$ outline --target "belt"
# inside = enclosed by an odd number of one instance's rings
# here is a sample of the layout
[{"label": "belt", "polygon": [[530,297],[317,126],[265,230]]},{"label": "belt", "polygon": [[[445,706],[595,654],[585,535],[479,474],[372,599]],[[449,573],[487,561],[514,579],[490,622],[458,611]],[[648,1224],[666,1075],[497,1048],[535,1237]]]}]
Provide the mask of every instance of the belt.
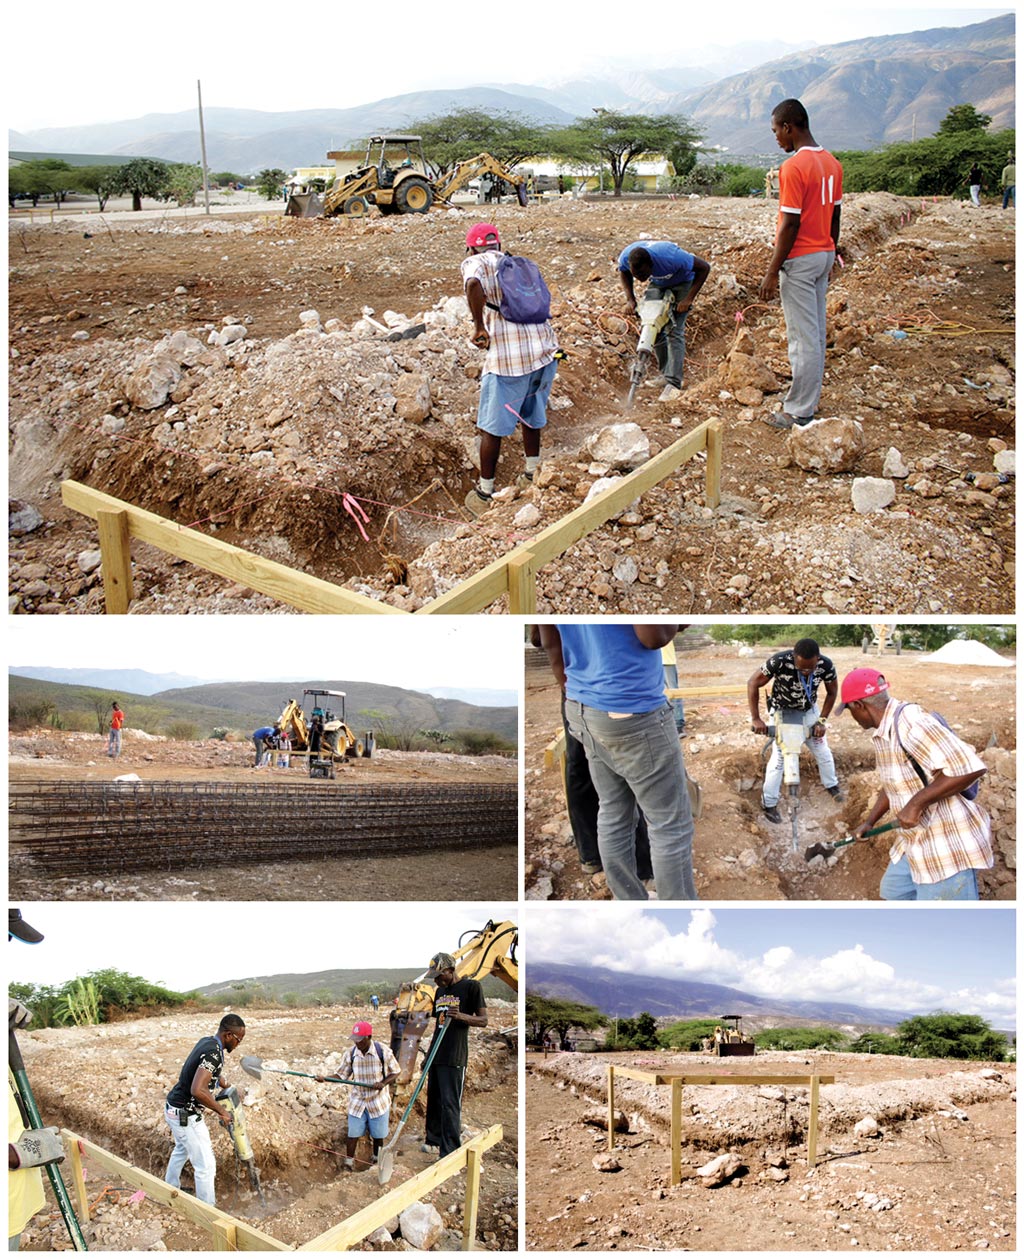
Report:
[{"label": "belt", "polygon": [[165,1111],[176,1115],[180,1118],[184,1116],[187,1124],[189,1119],[194,1118],[198,1120],[202,1120],[202,1113],[200,1112],[185,1108],[179,1108],[165,1103]]}]

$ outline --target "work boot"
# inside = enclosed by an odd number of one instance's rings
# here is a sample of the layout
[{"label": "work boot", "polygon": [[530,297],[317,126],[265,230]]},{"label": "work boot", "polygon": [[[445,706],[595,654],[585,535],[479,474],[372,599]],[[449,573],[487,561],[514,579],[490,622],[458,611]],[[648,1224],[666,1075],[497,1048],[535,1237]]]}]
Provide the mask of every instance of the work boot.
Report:
[{"label": "work boot", "polygon": [[583,862],[581,865],[582,872],[588,876],[592,876],[598,873],[602,872],[603,867],[600,863],[590,862]]},{"label": "work boot", "polygon": [[465,505],[474,517],[480,517],[492,504],[494,495],[482,493],[477,486],[470,490],[465,499]]},{"label": "work boot", "polygon": [[354,1171],[354,1158],[350,1157],[345,1157],[343,1161],[344,1169],[348,1171]]},{"label": "work boot", "polygon": [[518,476],[516,484],[519,489],[528,489],[534,485],[534,474],[525,471]]},{"label": "work boot", "polygon": [[840,784],[838,783],[827,788],[826,789],[829,795],[838,802],[843,802],[846,798],[845,794],[842,789]]},{"label": "work boot", "polygon": [[667,383],[658,398],[658,402],[668,402],[673,401],[680,397],[682,392],[680,388],[671,383]]},{"label": "work boot", "polygon": [[429,1154],[432,1153],[439,1153],[439,1146],[424,1142],[420,1148],[421,1152]]},{"label": "work boot", "polygon": [[765,423],[774,428],[785,430],[791,429],[796,422],[795,418],[780,410],[768,416],[762,417]]},{"label": "work boot", "polygon": [[762,805],[764,815],[767,820],[774,824],[781,824],[782,820],[777,804],[773,805]]}]

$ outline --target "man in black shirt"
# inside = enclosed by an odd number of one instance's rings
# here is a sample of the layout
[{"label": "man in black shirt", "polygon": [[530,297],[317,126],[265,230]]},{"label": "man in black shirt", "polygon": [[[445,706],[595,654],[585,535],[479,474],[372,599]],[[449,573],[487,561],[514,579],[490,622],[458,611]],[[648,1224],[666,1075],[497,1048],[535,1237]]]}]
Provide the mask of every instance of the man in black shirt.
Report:
[{"label": "man in black shirt", "polygon": [[202,1038],[195,1046],[184,1063],[178,1080],[166,1097],[165,1118],[174,1139],[174,1146],[165,1177],[166,1183],[180,1189],[180,1173],[186,1162],[192,1163],[197,1199],[215,1205],[214,1187],[216,1164],[210,1136],[202,1114],[204,1106],[215,1112],[225,1128],[231,1123],[231,1113],[214,1098],[213,1086],[225,1088],[227,1083],[221,1076],[224,1054],[232,1052],[244,1039],[245,1023],[237,1014],[227,1014],[222,1019],[216,1035]]},{"label": "man in black shirt", "polygon": [[439,953],[432,959],[427,975],[437,980],[432,1013],[439,1023],[446,1021],[448,1026],[428,1073],[425,1141],[422,1150],[429,1153],[437,1149],[441,1158],[461,1147],[461,1101],[468,1055],[469,1027],[487,1027],[487,1013],[480,982],[467,978],[455,980],[455,960],[449,954]]},{"label": "man in black shirt", "polygon": [[[772,689],[768,698],[769,714],[793,711],[801,713],[805,734],[805,741],[817,763],[823,787],[839,802],[844,798],[835,769],[834,759],[826,738],[826,719],[831,712],[838,694],[837,674],[830,659],[821,655],[817,641],[807,638],[797,642],[792,650],[775,653],[748,680],[747,688],[753,733],[767,735],[767,725],[761,718],[759,708],[759,690],[772,681]],[[780,746],[776,741],[767,766],[762,794],[762,805],[765,816],[770,822],[781,823],[781,816],[777,807],[783,779],[783,758]],[[825,699],[819,712],[816,692],[822,683],[825,687]]]}]

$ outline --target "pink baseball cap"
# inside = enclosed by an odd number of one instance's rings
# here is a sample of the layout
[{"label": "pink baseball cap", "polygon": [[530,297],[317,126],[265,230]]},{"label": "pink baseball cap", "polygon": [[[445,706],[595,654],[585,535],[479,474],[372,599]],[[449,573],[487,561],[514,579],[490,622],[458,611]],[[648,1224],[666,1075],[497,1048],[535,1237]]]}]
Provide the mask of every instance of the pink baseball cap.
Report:
[{"label": "pink baseball cap", "polygon": [[888,683],[883,675],[875,669],[868,667],[862,667],[852,671],[844,677],[841,687],[841,703],[834,709],[837,714],[841,713],[850,702],[861,700],[888,690]]},{"label": "pink baseball cap", "polygon": [[[499,234],[497,228],[490,224],[484,223],[477,223],[469,229],[466,236],[466,248],[476,248],[485,246],[490,243],[500,243]],[[487,238],[493,237],[493,242]]]},{"label": "pink baseball cap", "polygon": [[358,1040],[372,1036],[372,1025],[366,1022],[356,1022],[352,1030],[351,1039]]}]

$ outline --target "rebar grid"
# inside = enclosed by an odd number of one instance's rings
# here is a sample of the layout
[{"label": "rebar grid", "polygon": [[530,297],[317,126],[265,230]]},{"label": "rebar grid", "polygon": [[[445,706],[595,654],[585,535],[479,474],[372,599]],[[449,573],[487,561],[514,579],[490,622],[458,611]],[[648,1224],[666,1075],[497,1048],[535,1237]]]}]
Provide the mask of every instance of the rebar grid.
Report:
[{"label": "rebar grid", "polygon": [[459,848],[517,842],[517,790],[514,784],[445,784],[343,785],[311,779],[301,784],[202,782],[95,783],[60,780],[11,783],[9,793],[11,856],[28,859],[42,870],[65,874],[102,874],[203,865],[245,864]]}]

